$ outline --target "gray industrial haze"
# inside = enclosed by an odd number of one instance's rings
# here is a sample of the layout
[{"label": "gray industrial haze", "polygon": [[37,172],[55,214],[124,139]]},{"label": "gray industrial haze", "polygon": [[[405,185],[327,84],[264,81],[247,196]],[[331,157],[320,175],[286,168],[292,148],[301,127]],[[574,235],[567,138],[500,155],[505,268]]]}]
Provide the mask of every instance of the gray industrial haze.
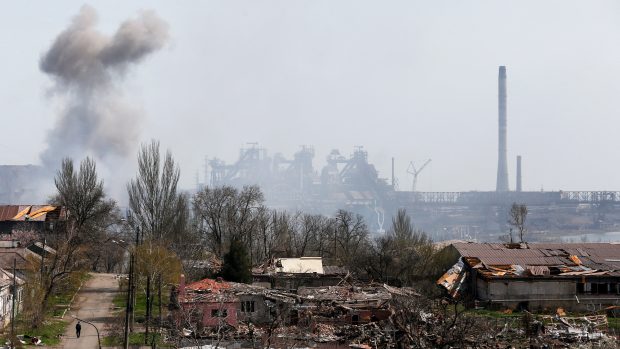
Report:
[{"label": "gray industrial haze", "polygon": [[[204,166],[204,154],[209,154],[207,184],[261,184],[271,205],[292,210],[320,211],[329,214],[340,207],[362,213],[377,232],[399,206],[407,208],[416,226],[440,237],[504,233],[507,208],[513,201],[529,204],[531,233],[547,231],[619,231],[618,197],[620,162],[611,160],[604,150],[620,148],[617,96],[620,92],[620,50],[617,44],[619,2],[601,1],[585,5],[575,0],[502,2],[472,1],[326,1],[188,1],[182,6],[172,2],[139,0],[128,2],[95,1],[84,8],[82,2],[70,0],[47,6],[25,2],[7,2],[0,26],[0,46],[4,52],[1,68],[0,113],[4,114],[0,147],[0,191],[1,203],[30,203],[47,198],[54,186],[42,187],[41,176],[50,184],[61,157],[94,156],[111,196],[123,203],[126,181],[134,174],[137,145],[155,138],[170,149],[182,170],[181,186],[194,188],[196,171]],[[512,161],[518,153],[524,163]],[[510,69],[509,87],[505,66]]]},{"label": "gray industrial haze", "polygon": [[412,217],[416,227],[428,233],[435,239],[472,239],[496,241],[507,233],[508,211],[514,202],[526,204],[530,213],[528,220],[529,241],[552,241],[564,236],[613,232],[620,228],[620,191],[522,191],[521,174],[521,156],[517,158],[517,177],[516,191],[420,192],[413,190],[400,190],[391,182],[380,176],[374,165],[368,161],[369,151],[357,145],[349,155],[334,148],[317,169],[313,166],[315,154],[311,146],[303,146],[290,157],[277,153],[272,154],[266,149],[255,143],[251,143],[240,150],[239,158],[231,164],[217,158],[209,159],[204,183],[198,185],[220,186],[227,185],[239,188],[250,185],[259,185],[264,192],[267,204],[271,207],[292,212],[299,211],[332,215],[339,209],[346,209],[363,215],[373,232],[380,233],[385,231],[385,218],[395,214],[398,209],[405,208]]},{"label": "gray industrial haze", "polygon": [[[387,3],[378,0],[308,1],[189,0],[181,4],[161,0],[109,1],[95,0],[86,2],[98,13],[98,23],[90,29],[110,40],[123,22],[141,23],[142,13],[152,10],[168,24],[168,39],[162,48],[150,54],[114,80],[115,92],[132,112],[126,122],[104,122],[100,132],[113,129],[111,140],[122,133],[131,135],[128,142],[110,144],[111,154],[125,154],[131,163],[141,142],[157,139],[174,154],[182,169],[181,186],[193,187],[196,170],[203,167],[203,154],[217,155],[231,163],[245,142],[258,142],[265,148],[293,153],[302,144],[314,145],[317,160],[325,158],[333,147],[349,153],[354,145],[364,145],[370,160],[385,177],[390,177],[391,157],[395,157],[395,173],[401,188],[411,181],[406,169],[412,159],[419,166],[428,158],[434,159],[419,177],[418,191],[496,190],[497,148],[497,66],[506,65],[509,76],[508,165],[510,189],[514,189],[515,155],[523,155],[523,190],[620,190],[620,181],[610,174],[620,172],[620,162],[610,160],[603,150],[620,148],[618,106],[620,91],[619,1],[611,0],[584,2],[575,0],[519,1],[394,0]],[[54,77],[39,70],[39,62],[80,11],[84,1],[70,0],[43,4],[30,0],[5,2],[0,19],[0,46],[2,50],[0,108],[3,119],[0,141],[0,164],[40,164],[40,154],[52,147],[52,157],[67,156],[51,145],[50,133],[61,121],[68,95],[56,92]],[[97,166],[112,169],[106,179],[124,176],[123,183],[135,173],[130,163],[122,174],[115,164],[102,159]],[[101,152],[87,147],[75,157]],[[96,133],[93,138],[108,139]]]}]

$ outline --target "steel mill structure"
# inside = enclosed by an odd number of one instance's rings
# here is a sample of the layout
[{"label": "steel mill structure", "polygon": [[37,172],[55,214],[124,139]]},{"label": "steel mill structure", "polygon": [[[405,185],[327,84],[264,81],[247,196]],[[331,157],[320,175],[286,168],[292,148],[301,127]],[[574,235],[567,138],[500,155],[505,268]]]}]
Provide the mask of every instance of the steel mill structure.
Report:
[{"label": "steel mill structure", "polygon": [[[500,66],[498,77],[498,154],[496,190],[487,192],[417,192],[414,184],[411,191],[398,191],[395,184],[394,161],[392,157],[392,171],[390,183],[380,177],[374,166],[367,161],[367,151],[358,146],[350,156],[343,156],[339,150],[332,150],[326,160],[326,164],[318,171],[313,168],[314,151],[312,147],[304,146],[289,160],[279,153],[270,158],[267,151],[253,144],[241,151],[239,159],[233,164],[228,165],[218,159],[210,160],[210,185],[231,185],[239,187],[256,184],[262,187],[270,206],[285,209],[330,214],[341,208],[348,209],[364,215],[374,231],[381,232],[385,230],[382,217],[394,215],[399,208],[405,208],[412,217],[417,227],[429,233],[436,239],[497,239],[507,232],[507,214],[513,202],[527,204],[529,210],[528,223],[530,239],[544,241],[556,238],[560,235],[620,231],[620,191],[536,191],[524,192],[522,184],[522,156],[517,156],[517,169],[515,191],[510,191],[507,154],[507,75],[505,66]],[[413,169],[414,183],[423,166],[419,170]]]},{"label": "steel mill structure", "polygon": [[[394,158],[390,182],[380,176],[374,165],[368,162],[368,152],[361,146],[355,147],[349,156],[335,149],[330,152],[321,168],[314,168],[315,152],[312,146],[303,146],[289,158],[281,153],[271,154],[256,143],[250,143],[241,150],[237,161],[229,164],[218,158],[207,159],[205,167],[205,181],[201,185],[229,185],[241,188],[246,185],[259,185],[265,194],[267,204],[274,208],[332,215],[339,209],[347,209],[363,215],[373,232],[382,233],[389,229],[390,217],[403,207],[410,214],[416,227],[428,233],[436,240],[463,239],[496,241],[508,232],[508,211],[514,202],[528,205],[527,229],[529,241],[551,241],[562,237],[620,231],[620,191],[523,191],[521,156],[517,156],[517,169],[515,191],[510,191],[507,161],[507,91],[506,66],[500,66],[498,80],[498,157],[496,190],[483,192],[418,192],[413,184],[412,192],[398,190],[394,173]],[[39,166],[0,166],[0,204],[22,204],[32,202],[31,198],[37,194],[37,183],[51,177]],[[412,169],[414,184],[424,166]]]}]

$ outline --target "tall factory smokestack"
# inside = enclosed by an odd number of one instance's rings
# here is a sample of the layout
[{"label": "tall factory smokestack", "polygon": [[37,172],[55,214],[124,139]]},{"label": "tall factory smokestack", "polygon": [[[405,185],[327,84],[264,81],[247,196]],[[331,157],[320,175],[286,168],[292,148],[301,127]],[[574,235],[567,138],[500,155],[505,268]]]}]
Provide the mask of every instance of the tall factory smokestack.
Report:
[{"label": "tall factory smokestack", "polygon": [[521,163],[522,159],[520,155],[518,155],[517,158],[517,173],[516,186],[516,190],[517,192],[521,192],[522,190],[522,179],[521,174],[522,176],[521,169]]},{"label": "tall factory smokestack", "polygon": [[392,157],[391,168],[391,183],[393,190],[395,187],[395,182],[394,165],[394,157]]},{"label": "tall factory smokestack", "polygon": [[506,77],[506,66],[499,66],[498,87],[498,124],[499,128],[498,137],[498,164],[496,188],[496,192],[504,192],[509,191],[507,161],[507,100]]}]

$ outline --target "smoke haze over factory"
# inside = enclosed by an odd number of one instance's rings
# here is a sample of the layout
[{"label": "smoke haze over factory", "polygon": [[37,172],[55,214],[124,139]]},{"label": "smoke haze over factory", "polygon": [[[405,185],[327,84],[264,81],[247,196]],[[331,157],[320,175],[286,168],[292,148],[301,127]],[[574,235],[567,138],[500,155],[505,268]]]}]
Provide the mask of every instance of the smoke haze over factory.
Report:
[{"label": "smoke haze over factory", "polygon": [[[99,15],[98,34],[112,41],[122,23],[149,8],[169,24],[169,45],[165,47],[157,41],[138,57],[123,57],[119,67],[141,61],[138,70],[113,69],[114,79],[122,70],[126,75],[121,84],[114,84],[114,91],[142,122],[125,124],[120,117],[107,126],[113,139],[128,132],[128,143],[117,149],[104,144],[99,153],[135,157],[133,150],[139,142],[155,138],[172,151],[181,166],[183,187],[193,187],[196,171],[202,171],[205,157],[222,157],[231,163],[237,158],[239,149],[251,141],[290,157],[304,145],[314,146],[318,166],[334,147],[349,155],[357,145],[362,145],[382,176],[389,179],[391,156],[396,158],[395,172],[402,188],[409,188],[408,163],[434,159],[417,182],[420,191],[495,190],[497,169],[498,65],[508,67],[508,104],[507,159],[509,187],[515,189],[517,155],[523,155],[523,189],[620,190],[620,183],[613,174],[620,171],[620,164],[607,154],[620,147],[617,97],[620,93],[620,45],[620,4],[606,0],[585,7],[574,1],[494,3],[477,1],[401,2],[389,6],[375,1],[243,2],[192,2],[180,7],[168,2],[136,2],[128,3],[90,2]],[[0,88],[0,109],[4,116],[0,146],[0,164],[39,163],[39,155],[47,150],[56,158],[66,155],[58,152],[60,137],[54,137],[58,118],[67,105],[47,98],[58,82],[39,70],[40,59],[43,70],[63,80],[58,70],[44,64],[50,47],[82,6],[81,2],[66,1],[34,13],[29,6],[4,5],[0,43],[6,61],[0,68],[5,87]],[[160,49],[158,53],[142,61],[141,56]]]}]

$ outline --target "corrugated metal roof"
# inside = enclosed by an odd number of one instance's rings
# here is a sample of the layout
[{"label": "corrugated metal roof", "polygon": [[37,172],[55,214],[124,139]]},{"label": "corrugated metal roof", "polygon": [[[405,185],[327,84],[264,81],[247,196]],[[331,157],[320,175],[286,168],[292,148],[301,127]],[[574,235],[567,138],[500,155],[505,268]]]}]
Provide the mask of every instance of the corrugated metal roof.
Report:
[{"label": "corrugated metal roof", "polygon": [[17,205],[1,205],[0,208],[0,221],[2,221],[11,220],[19,211],[19,206]]},{"label": "corrugated metal roof", "polygon": [[569,266],[578,265],[575,260],[579,261],[589,268],[600,270],[620,270],[620,244],[608,243],[537,243],[517,245],[512,245],[517,248],[511,248],[507,245],[499,243],[454,243],[453,245],[463,257],[474,257],[480,259],[486,266],[498,265],[549,266],[565,265]]},{"label": "corrugated metal roof", "polygon": [[[0,205],[0,221],[46,221],[48,214],[53,213],[57,217],[61,215],[62,208],[48,205]],[[25,218],[27,214],[28,219]]]},{"label": "corrugated metal roof", "polygon": [[499,243],[454,243],[453,245],[463,257],[520,257],[549,257],[568,256],[573,255],[581,257],[585,257],[594,256],[620,259],[620,244],[608,243],[581,243],[577,244],[569,243],[536,243],[528,244],[526,248],[509,248],[503,244]]},{"label": "corrugated metal roof", "polygon": [[573,264],[570,260],[560,257],[494,257],[479,257],[482,262],[486,265],[510,265],[533,266],[550,266],[568,264],[566,263]]}]

